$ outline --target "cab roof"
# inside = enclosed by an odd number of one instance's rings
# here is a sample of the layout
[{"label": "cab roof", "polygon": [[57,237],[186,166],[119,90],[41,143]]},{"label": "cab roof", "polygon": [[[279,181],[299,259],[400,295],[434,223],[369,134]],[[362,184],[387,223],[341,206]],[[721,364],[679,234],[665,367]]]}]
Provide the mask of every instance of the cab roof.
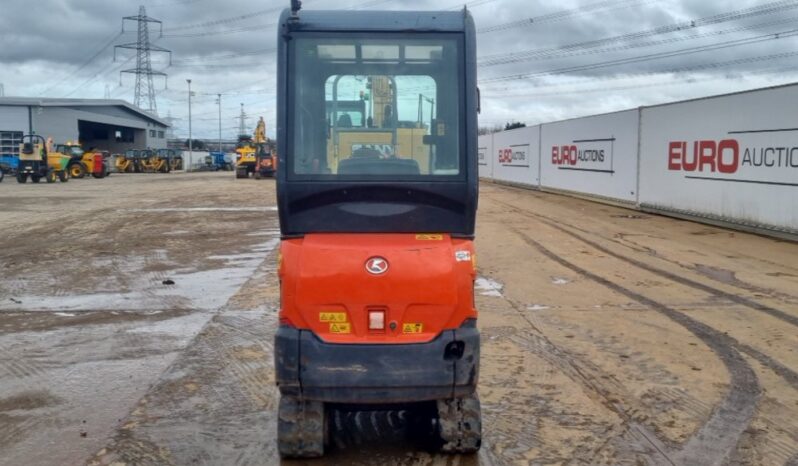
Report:
[{"label": "cab roof", "polygon": [[325,10],[299,10],[298,15],[298,21],[291,20],[291,14],[290,9],[285,9],[281,17],[281,24],[293,32],[303,31],[308,32],[333,32],[338,31],[355,32],[359,31],[366,32],[384,31],[397,32],[403,31],[422,32],[461,32],[466,29],[468,13],[465,9],[461,11],[355,11]]}]

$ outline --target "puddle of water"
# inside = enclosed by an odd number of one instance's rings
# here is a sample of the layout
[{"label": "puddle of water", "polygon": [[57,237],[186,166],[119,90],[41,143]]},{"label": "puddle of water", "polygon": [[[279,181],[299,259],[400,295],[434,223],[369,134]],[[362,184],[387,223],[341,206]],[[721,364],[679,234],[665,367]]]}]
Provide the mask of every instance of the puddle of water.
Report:
[{"label": "puddle of water", "polygon": [[269,206],[267,207],[197,207],[175,208],[157,208],[135,209],[130,209],[129,212],[147,212],[162,213],[185,212],[272,212],[277,211],[277,206]]},{"label": "puddle of water", "polygon": [[192,233],[191,232],[187,230],[177,230],[173,231],[164,233],[165,236],[177,236],[184,235]]},{"label": "puddle of water", "polygon": [[[215,310],[224,305],[253,274],[267,256],[279,243],[279,238],[273,238],[252,248],[251,252],[226,255],[214,255],[209,257],[222,262],[218,267],[207,270],[198,270],[175,269],[158,273],[174,281],[173,285],[165,286],[161,284],[162,278],[153,281],[151,274],[138,274],[126,288],[136,291],[120,292],[107,291],[80,295],[48,296],[24,295],[14,297],[14,301],[0,302],[0,310],[74,311],[103,309],[107,311],[126,310],[132,311],[172,309]],[[124,262],[143,263],[140,257],[124,258]],[[167,251],[162,251],[165,259]]]},{"label": "puddle of water", "polygon": [[[20,412],[25,415],[0,425],[0,431],[20,435],[13,441],[2,445],[0,464],[42,465],[47,464],[84,464],[86,458],[106,445],[109,434],[115,431],[120,419],[132,410],[136,401],[142,398],[164,370],[172,364],[177,356],[212,317],[213,313],[193,313],[161,322],[147,320],[78,327],[64,327],[42,333],[19,332],[0,336],[0,350],[3,354],[0,364],[0,392],[1,396],[28,396],[32,388],[41,388],[58,403]],[[3,374],[3,360],[9,357],[18,371]],[[39,365],[37,357],[47,362]],[[85,437],[78,435],[85,431]]]},{"label": "puddle of water", "polygon": [[728,284],[733,284],[738,282],[735,271],[710,266],[702,264],[695,264],[695,269],[701,274],[720,282]]},{"label": "puddle of water", "polygon": [[488,278],[482,277],[478,277],[475,282],[475,288],[477,292],[484,296],[498,297],[502,296],[501,290],[503,289],[503,285],[496,281]]},{"label": "puddle of water", "polygon": [[276,236],[280,235],[280,230],[278,229],[268,229],[270,230],[266,230],[255,232],[248,233],[244,236],[254,237],[267,236]]}]

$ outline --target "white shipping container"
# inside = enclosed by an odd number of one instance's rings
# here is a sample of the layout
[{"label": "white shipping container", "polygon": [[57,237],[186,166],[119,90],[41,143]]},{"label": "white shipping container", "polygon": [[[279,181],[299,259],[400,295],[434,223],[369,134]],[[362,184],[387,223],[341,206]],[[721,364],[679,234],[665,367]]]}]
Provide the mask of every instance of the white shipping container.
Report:
[{"label": "white shipping container", "polygon": [[574,192],[633,203],[637,201],[637,165],[639,109],[568,120],[542,125],[541,138],[541,187]]},{"label": "white shipping container", "polygon": [[187,150],[183,150],[182,153],[184,167],[185,171],[195,171],[199,170],[206,165],[206,157],[210,156],[210,152],[206,151],[196,151],[198,150],[191,151]]},{"label": "white shipping container", "polygon": [[488,179],[493,178],[493,162],[494,158],[491,156],[493,152],[492,147],[492,134],[483,135],[478,137],[478,163],[479,177]]},{"label": "white shipping container", "polygon": [[646,108],[641,111],[641,131],[640,203],[642,207],[701,216],[746,225],[798,232],[798,105],[798,85],[785,86]]},{"label": "white shipping container", "polygon": [[493,166],[493,178],[497,180],[535,187],[539,187],[539,146],[540,126],[531,126],[493,134],[492,153],[491,157]]}]

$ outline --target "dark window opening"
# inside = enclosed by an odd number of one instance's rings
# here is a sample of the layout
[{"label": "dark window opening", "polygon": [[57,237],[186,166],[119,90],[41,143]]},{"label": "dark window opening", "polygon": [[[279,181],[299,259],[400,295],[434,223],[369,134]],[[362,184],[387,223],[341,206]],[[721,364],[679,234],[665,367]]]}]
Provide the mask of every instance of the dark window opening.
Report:
[{"label": "dark window opening", "polygon": [[23,132],[17,131],[0,131],[0,155],[19,155],[19,146],[22,142]]},{"label": "dark window opening", "polygon": [[115,131],[115,138],[117,143],[134,143],[134,130],[127,128],[123,128]]}]

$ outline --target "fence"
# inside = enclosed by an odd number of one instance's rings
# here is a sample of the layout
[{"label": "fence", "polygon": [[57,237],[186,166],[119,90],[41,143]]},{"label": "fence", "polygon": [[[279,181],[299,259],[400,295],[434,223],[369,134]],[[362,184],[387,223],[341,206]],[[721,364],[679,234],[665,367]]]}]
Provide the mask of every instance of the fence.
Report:
[{"label": "fence", "polygon": [[479,138],[479,172],[481,178],[537,189],[574,194],[625,205],[645,211],[660,213],[795,239],[798,235],[798,107],[791,103],[798,101],[798,84],[790,85],[648,107],[545,124],[486,135]]}]

